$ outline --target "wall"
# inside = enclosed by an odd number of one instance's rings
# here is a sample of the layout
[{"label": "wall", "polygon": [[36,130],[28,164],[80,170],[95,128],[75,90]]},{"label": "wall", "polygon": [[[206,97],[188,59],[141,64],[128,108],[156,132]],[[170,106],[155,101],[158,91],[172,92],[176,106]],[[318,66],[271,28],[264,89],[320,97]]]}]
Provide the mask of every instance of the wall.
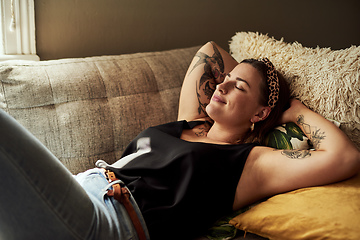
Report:
[{"label": "wall", "polygon": [[37,53],[42,60],[75,57],[82,57],[98,55],[107,55],[148,51],[162,50],[200,45],[212,39],[226,49],[229,41],[234,34],[239,31],[255,31],[266,33],[279,39],[283,36],[286,42],[297,41],[308,47],[331,47],[335,49],[345,48],[351,45],[360,45],[360,23],[358,15],[360,11],[360,1],[356,0],[306,0],[300,1],[278,0],[269,1],[261,0],[184,0],[177,1],[163,0],[35,0]]}]

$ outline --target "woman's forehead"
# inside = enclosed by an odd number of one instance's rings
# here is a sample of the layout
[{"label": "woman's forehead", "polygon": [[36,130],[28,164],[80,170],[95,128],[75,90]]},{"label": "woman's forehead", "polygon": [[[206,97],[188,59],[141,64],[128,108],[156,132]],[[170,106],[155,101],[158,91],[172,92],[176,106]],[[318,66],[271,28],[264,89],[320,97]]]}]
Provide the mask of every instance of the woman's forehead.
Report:
[{"label": "woman's forehead", "polygon": [[245,80],[249,82],[257,82],[261,81],[262,77],[258,70],[250,64],[246,63],[239,63],[230,73],[230,74],[232,78],[236,78],[238,77]]}]

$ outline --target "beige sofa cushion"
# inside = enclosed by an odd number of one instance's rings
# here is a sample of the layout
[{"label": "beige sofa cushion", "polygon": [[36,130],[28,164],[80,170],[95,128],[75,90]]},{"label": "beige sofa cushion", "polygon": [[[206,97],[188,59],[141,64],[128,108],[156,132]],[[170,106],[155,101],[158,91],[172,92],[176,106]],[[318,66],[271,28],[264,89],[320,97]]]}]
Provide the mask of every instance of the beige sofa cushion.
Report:
[{"label": "beige sofa cushion", "polygon": [[1,83],[0,92],[0,107],[10,114],[31,132],[58,157],[68,169],[75,173],[94,167],[94,161],[102,159],[111,163],[118,159],[129,142],[142,130],[150,126],[176,120],[177,114],[180,89],[188,66],[199,47],[180,49],[160,52],[129,54],[125,55],[56,60],[36,62],[10,61],[0,64]]}]

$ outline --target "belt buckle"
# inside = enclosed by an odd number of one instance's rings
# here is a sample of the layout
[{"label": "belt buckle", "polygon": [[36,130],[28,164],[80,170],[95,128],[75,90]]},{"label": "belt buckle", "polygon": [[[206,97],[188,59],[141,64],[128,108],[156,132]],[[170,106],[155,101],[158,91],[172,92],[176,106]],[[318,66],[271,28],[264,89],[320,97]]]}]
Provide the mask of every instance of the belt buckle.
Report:
[{"label": "belt buckle", "polygon": [[[112,185],[113,190],[107,190],[107,195],[113,197],[122,204],[125,208],[133,224],[138,236],[140,240],[146,240],[146,236],[144,230],[132,205],[130,201],[129,202],[130,195],[129,190],[125,187],[121,186],[119,182],[117,182]],[[109,183],[119,180],[115,175],[115,173],[110,170],[105,169],[106,180],[107,179]]]},{"label": "belt buckle", "polygon": [[[112,186],[113,189],[111,190],[107,190],[107,194],[108,196],[112,196],[117,200],[121,202],[122,202],[124,201],[124,197],[129,198],[130,194],[127,188],[120,185],[122,184],[119,183],[114,183]],[[110,170],[105,169],[105,171],[106,179],[107,179],[109,183],[119,180],[116,176],[115,173]]]},{"label": "belt buckle", "polygon": [[113,181],[118,180],[114,173],[114,172],[111,171],[107,169],[105,169],[105,172],[106,178],[109,182],[110,183]]}]

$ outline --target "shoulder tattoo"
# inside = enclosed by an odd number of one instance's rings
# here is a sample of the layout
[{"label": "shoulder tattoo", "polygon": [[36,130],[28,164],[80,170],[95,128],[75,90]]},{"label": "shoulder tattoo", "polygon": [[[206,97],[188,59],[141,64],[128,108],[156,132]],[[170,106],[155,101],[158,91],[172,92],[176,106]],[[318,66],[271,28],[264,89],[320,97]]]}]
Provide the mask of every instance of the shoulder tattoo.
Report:
[{"label": "shoulder tattoo", "polygon": [[195,135],[198,137],[206,136],[211,126],[211,124],[207,121],[206,121],[203,126],[197,127],[199,128],[194,129]]}]

